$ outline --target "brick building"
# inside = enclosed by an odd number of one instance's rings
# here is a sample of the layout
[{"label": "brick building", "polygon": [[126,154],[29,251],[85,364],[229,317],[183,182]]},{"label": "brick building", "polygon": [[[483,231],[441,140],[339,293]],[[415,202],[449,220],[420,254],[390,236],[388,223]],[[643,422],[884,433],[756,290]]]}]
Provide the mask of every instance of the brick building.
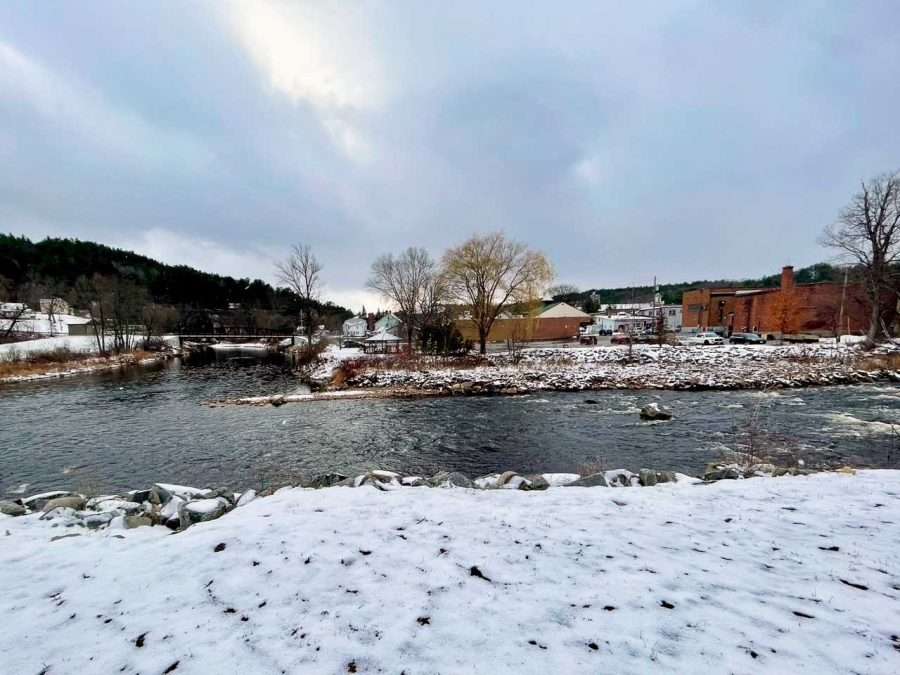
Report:
[{"label": "brick building", "polygon": [[[511,339],[520,342],[561,340],[578,337],[580,326],[592,323],[591,316],[564,302],[549,304],[531,316],[516,316],[502,315],[493,323],[488,338],[488,342],[504,342]],[[476,327],[470,319],[459,319],[454,323],[464,339],[477,342],[478,334]]]},{"label": "brick building", "polygon": [[793,267],[783,267],[780,287],[756,289],[742,288],[705,288],[688,291],[683,294],[683,330],[713,330],[728,334],[735,332],[757,332],[773,338],[788,334],[814,334],[824,336],[849,333],[860,334],[866,331],[869,324],[870,307],[862,285],[826,282],[806,284],[795,284]]}]

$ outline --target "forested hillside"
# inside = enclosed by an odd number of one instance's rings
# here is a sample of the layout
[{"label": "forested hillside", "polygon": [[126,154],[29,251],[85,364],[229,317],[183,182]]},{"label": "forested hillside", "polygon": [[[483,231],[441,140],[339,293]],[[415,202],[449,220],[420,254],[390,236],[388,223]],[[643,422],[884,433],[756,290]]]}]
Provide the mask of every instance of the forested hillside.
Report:
[{"label": "forested hillside", "polygon": [[[181,265],[168,265],[138,254],[96,243],[71,239],[48,238],[34,243],[26,237],[0,234],[0,301],[16,301],[34,303],[41,297],[59,296],[78,306],[82,305],[79,290],[85,283],[99,278],[125,281],[137,288],[149,302],[184,309],[224,310],[236,303],[244,310],[264,310],[297,317],[299,310],[299,299],[288,289],[273,287],[264,281],[211,274]],[[342,307],[327,302],[314,304],[319,316],[334,321],[350,314]]]}]

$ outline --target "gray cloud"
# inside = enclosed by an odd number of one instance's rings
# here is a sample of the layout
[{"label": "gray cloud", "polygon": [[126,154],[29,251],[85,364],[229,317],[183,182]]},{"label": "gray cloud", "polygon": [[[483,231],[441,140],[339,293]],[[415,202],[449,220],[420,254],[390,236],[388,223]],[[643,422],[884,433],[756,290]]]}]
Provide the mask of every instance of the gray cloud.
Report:
[{"label": "gray cloud", "polygon": [[294,241],[309,242],[323,258],[331,292],[345,302],[359,303],[369,263],[378,253],[415,243],[439,251],[477,230],[500,228],[550,253],[561,279],[589,286],[765,273],[787,262],[806,264],[828,256],[816,243],[817,234],[851,195],[859,179],[897,166],[900,146],[896,125],[900,47],[892,29],[900,15],[897,3],[682,3],[628,8],[586,1],[527,8],[520,3],[269,4],[257,2],[173,4],[98,2],[84,5],[19,2],[0,5],[0,229],[36,236],[65,235],[110,242],[220,272],[272,277],[271,263]]}]

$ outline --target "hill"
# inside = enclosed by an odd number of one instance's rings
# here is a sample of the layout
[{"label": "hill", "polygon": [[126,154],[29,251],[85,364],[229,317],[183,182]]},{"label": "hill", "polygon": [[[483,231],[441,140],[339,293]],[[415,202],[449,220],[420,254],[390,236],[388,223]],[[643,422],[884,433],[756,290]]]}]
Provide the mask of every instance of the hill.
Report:
[{"label": "hill", "polygon": [[[0,299],[34,303],[41,297],[59,296],[79,305],[76,290],[80,280],[97,276],[128,280],[144,290],[153,303],[187,309],[224,310],[237,304],[245,310],[265,310],[295,316],[299,313],[299,298],[288,289],[275,288],[260,279],[238,278],[208,273],[183,265],[168,265],[136,253],[78,239],[48,238],[35,242],[25,237],[0,234]],[[347,309],[329,302],[315,304],[315,309],[321,317],[338,318],[351,315]]]},{"label": "hill", "polygon": [[[659,284],[659,291],[665,304],[681,304],[683,291],[699,288],[712,287],[770,288],[779,286],[781,277],[780,273],[753,279],[731,279],[703,280],[665,284]],[[592,302],[598,305],[635,303],[652,301],[654,292],[653,286],[609,288],[596,288],[554,297],[554,299],[583,304]],[[795,271],[796,283],[808,283],[826,281],[840,281],[842,272],[838,268],[826,263],[819,263]]]}]

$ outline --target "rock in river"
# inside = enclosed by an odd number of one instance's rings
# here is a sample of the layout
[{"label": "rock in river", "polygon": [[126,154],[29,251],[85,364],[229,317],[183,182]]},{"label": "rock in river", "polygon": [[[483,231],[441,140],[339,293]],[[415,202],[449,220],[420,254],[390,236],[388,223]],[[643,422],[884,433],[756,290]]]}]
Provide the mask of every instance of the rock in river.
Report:
[{"label": "rock in river", "polygon": [[657,402],[652,402],[641,408],[640,413],[640,418],[644,420],[653,421],[669,420],[672,419],[672,412],[667,408],[661,407]]},{"label": "rock in river", "polygon": [[0,500],[0,513],[9,516],[22,516],[27,513],[27,509],[23,506],[14,502]]}]

